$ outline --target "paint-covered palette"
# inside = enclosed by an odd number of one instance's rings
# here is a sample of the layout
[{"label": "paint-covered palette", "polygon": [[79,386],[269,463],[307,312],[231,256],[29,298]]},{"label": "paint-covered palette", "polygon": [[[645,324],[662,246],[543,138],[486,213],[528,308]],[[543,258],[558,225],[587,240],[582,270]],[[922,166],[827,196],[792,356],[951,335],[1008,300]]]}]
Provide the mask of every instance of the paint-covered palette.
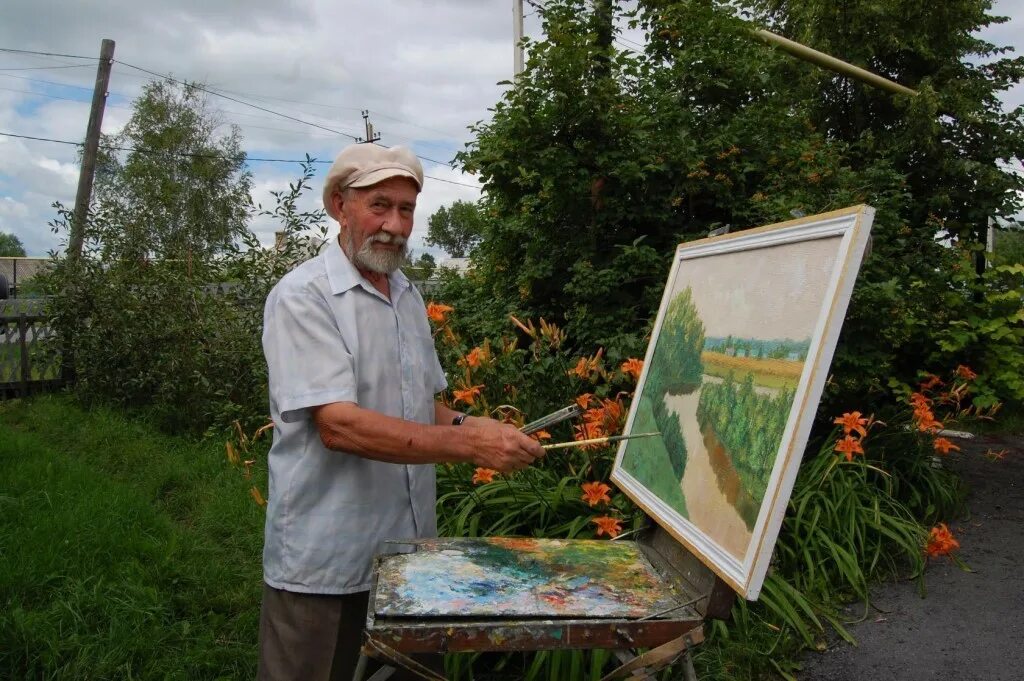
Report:
[{"label": "paint-covered palette", "polygon": [[391,617],[546,617],[637,618],[661,612],[683,602],[684,598],[659,576],[634,542],[490,537],[475,539],[441,539],[421,541],[414,553],[389,556],[380,564],[374,607],[376,615]]}]

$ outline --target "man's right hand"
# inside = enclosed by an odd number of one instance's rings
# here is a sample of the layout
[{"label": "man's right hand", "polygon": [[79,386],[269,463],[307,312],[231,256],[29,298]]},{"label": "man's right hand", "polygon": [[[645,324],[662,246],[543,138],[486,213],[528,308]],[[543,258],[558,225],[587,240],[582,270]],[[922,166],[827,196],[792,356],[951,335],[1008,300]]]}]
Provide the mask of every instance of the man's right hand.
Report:
[{"label": "man's right hand", "polygon": [[474,449],[471,461],[477,466],[496,470],[506,473],[522,469],[532,464],[537,459],[545,455],[545,451],[537,441],[519,431],[516,427],[493,419],[480,419],[471,427],[463,431],[471,438]]}]

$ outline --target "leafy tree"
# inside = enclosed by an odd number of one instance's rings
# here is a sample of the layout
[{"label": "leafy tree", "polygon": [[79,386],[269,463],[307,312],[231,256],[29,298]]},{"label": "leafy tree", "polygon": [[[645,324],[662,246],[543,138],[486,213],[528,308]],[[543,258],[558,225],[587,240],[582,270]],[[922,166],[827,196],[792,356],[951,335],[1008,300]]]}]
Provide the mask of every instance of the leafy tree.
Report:
[{"label": "leafy tree", "polygon": [[0,232],[0,257],[25,257],[26,253],[22,244],[17,235]]},{"label": "leafy tree", "polygon": [[481,239],[483,218],[476,203],[458,200],[449,207],[441,207],[428,220],[428,233],[424,241],[429,245],[442,248],[452,257],[459,258],[469,256]]},{"label": "leafy tree", "polygon": [[436,259],[429,253],[425,252],[418,257],[413,257],[414,254],[410,252],[409,257],[409,263],[402,269],[411,279],[424,280],[431,278],[436,268]]},{"label": "leafy tree", "polygon": [[157,258],[200,261],[206,256],[222,251],[243,233],[250,210],[251,175],[244,168],[245,158],[237,126],[224,127],[217,113],[208,107],[201,89],[168,80],[148,83],[134,104],[131,119],[119,134],[103,139],[110,149],[102,154],[97,172],[96,205],[112,218],[106,228],[123,232],[130,238],[122,239],[110,235],[109,242],[118,244],[118,251],[107,255],[137,259]]},{"label": "leafy tree", "polygon": [[[624,18],[648,36],[643,51],[623,50],[603,39],[606,17],[581,0],[552,0],[540,10],[546,38],[531,46],[529,64],[459,160],[483,180],[483,238],[475,253],[478,277],[458,284],[466,319],[501,319],[510,313],[559,320],[582,346],[604,345],[610,358],[639,352],[662,290],[673,246],[724,224],[742,228],[790,219],[794,211],[813,213],[865,202],[876,208],[873,252],[862,268],[835,361],[835,380],[828,386],[825,409],[871,407],[889,396],[889,378],[912,382],[923,362],[954,362],[935,342],[937,332],[953,322],[949,273],[959,266],[959,255],[934,239],[942,231],[964,240],[976,238],[984,217],[1011,215],[1020,202],[1020,178],[1000,165],[1021,150],[1021,111],[999,112],[997,93],[1020,78],[1020,60],[1000,59],[979,67],[974,57],[997,56],[998,50],[971,37],[971,32],[991,22],[985,0],[958,0],[931,19],[925,2],[878,7],[867,0],[838,8],[818,0],[751,2],[742,6],[779,31],[918,88],[919,98],[893,97],[782,54],[751,38],[751,24],[739,18],[734,3],[689,3],[643,0]],[[849,22],[834,14],[849,11]]]},{"label": "leafy tree", "polygon": [[[962,244],[983,243],[989,217],[1008,218],[1021,210],[1024,179],[1009,169],[1024,147],[1024,107],[1004,112],[998,95],[1024,78],[1024,57],[1002,57],[1007,50],[976,38],[979,29],[1006,19],[989,15],[989,0],[953,0],[939,8],[924,2],[876,3],[864,0],[834,4],[812,0],[759,0],[753,4],[761,19],[778,31],[919,90],[919,97],[894,96],[793,60],[779,74],[806,103],[810,124],[848,145],[847,163],[857,171],[882,158],[900,175],[906,199],[880,213],[875,232],[875,255],[865,263],[834,364],[836,378],[827,395],[840,405],[863,403],[865,393],[885,391],[886,376],[910,382],[924,361],[933,372],[967,361],[984,371],[1000,371],[1000,365],[986,365],[984,348],[934,343],[950,329],[962,325],[959,310],[973,298],[986,295],[971,284],[951,290],[950,281],[960,279],[961,253],[940,246],[935,236],[948,236]],[[974,331],[984,335],[989,320],[976,316],[979,326]],[[975,269],[982,268],[980,247],[976,249]]]},{"label": "leafy tree", "polygon": [[1011,265],[1024,263],[1024,230],[1018,229],[998,229],[995,235],[994,253],[992,259],[995,265]]}]

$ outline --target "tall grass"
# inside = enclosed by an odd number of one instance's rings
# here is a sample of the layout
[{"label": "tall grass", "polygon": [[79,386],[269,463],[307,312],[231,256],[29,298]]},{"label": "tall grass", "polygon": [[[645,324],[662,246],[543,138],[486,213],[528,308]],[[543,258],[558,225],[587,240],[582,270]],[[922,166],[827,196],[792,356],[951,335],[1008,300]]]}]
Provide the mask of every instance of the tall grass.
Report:
[{"label": "tall grass", "polygon": [[220,444],[195,444],[158,435],[153,430],[104,410],[85,412],[68,399],[54,397],[0,404],[0,639],[0,677],[82,679],[115,678],[253,678],[255,670],[261,568],[260,559],[263,513],[246,494],[249,483],[225,462]]}]

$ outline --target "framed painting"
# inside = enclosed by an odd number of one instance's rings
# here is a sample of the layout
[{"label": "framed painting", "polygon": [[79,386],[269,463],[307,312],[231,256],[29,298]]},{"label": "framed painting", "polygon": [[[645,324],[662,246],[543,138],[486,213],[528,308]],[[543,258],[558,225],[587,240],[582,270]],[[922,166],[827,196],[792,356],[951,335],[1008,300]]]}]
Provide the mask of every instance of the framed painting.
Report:
[{"label": "framed painting", "polygon": [[869,206],[860,206],[684,244],[677,249],[624,433],[659,432],[660,436],[623,441],[617,453],[611,479],[648,514],[739,593],[754,601],[760,593],[868,239],[874,212]]}]

